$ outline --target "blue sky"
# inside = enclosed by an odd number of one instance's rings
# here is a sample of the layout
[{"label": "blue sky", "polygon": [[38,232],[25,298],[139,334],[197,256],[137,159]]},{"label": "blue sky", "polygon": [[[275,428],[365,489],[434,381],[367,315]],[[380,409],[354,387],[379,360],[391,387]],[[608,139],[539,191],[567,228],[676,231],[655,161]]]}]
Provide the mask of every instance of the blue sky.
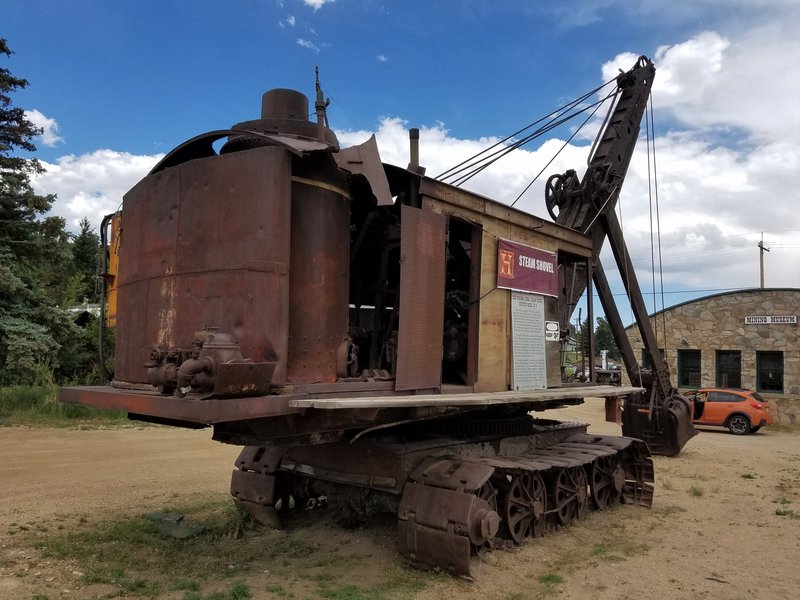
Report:
[{"label": "blue sky", "polygon": [[[764,231],[767,287],[800,287],[800,41],[800,4],[794,0],[699,0],[495,1],[265,0],[194,1],[4,0],[0,5],[0,32],[15,54],[2,65],[31,83],[13,98],[45,131],[36,152],[49,171],[35,180],[37,191],[59,194],[54,210],[74,229],[83,215],[95,223],[118,206],[123,195],[165,152],[194,135],[256,117],[264,90],[287,86],[313,95],[314,67],[318,65],[326,95],[330,97],[329,121],[344,146],[376,133],[384,161],[406,165],[408,128],[421,127],[421,161],[432,175],[608,80],[621,68],[629,69],[639,54],[651,56],[658,67],[653,89],[664,280],[667,306],[707,292],[758,286],[758,240]],[[501,201],[512,202],[570,134],[566,128],[507,158],[466,186]],[[650,282],[650,234],[646,154],[641,141],[621,197],[623,226],[642,281]],[[579,135],[544,175],[584,166],[592,139]],[[541,181],[516,206],[544,217]]]}]

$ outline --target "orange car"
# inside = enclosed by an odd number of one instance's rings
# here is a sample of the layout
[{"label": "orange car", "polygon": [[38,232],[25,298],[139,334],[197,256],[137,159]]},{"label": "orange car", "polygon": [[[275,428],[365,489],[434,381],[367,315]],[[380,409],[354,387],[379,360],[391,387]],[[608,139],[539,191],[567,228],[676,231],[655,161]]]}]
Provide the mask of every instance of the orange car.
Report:
[{"label": "orange car", "polygon": [[768,401],[756,392],[744,389],[726,388],[706,388],[689,392],[685,395],[694,402],[694,414],[693,423],[697,425],[709,425],[726,427],[732,434],[741,435],[757,432],[762,426],[773,424],[772,412]]}]

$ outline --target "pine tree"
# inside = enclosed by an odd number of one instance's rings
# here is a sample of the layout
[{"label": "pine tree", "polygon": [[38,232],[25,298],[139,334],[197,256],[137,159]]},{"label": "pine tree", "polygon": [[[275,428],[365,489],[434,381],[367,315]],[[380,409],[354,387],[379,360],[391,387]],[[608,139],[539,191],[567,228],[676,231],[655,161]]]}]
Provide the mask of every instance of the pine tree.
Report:
[{"label": "pine tree", "polygon": [[[53,371],[65,356],[76,333],[74,324],[58,305],[67,300],[64,281],[70,277],[73,267],[64,220],[58,217],[44,217],[54,201],[54,196],[35,194],[29,179],[44,170],[38,160],[12,154],[20,151],[30,153],[36,149],[31,139],[42,132],[25,117],[24,109],[13,106],[10,94],[27,86],[28,82],[11,74],[6,68],[0,68],[0,383],[41,383],[50,379]],[[13,54],[4,39],[0,38],[0,56]]]},{"label": "pine tree", "polygon": [[603,317],[596,318],[597,324],[595,331],[595,347],[598,354],[602,350],[608,350],[608,357],[618,361],[621,356],[609,324],[607,320]]},{"label": "pine tree", "polygon": [[84,217],[80,223],[81,230],[72,243],[72,252],[77,274],[81,276],[81,286],[78,300],[86,299],[90,302],[97,302],[99,297],[98,290],[98,261],[100,249],[100,239],[98,234],[94,232],[88,219]]}]

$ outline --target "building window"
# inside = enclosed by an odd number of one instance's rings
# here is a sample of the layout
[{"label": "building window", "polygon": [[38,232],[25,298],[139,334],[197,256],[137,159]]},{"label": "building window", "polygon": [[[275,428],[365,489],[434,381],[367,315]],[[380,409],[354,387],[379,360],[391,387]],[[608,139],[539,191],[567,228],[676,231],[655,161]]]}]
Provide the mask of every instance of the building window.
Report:
[{"label": "building window", "polygon": [[[652,369],[652,362],[650,358],[650,355],[646,348],[643,348],[641,352],[641,361],[643,369]],[[659,352],[661,356],[662,360],[666,360],[665,357],[665,351],[663,348],[659,348]]]},{"label": "building window", "polygon": [[717,350],[716,355],[716,383],[717,387],[728,388],[741,388],[741,351],[735,351]]},{"label": "building window", "polygon": [[783,352],[772,351],[756,352],[757,386],[757,391],[771,393],[783,393],[784,389],[783,378]]},{"label": "building window", "polygon": [[701,386],[701,350],[678,350],[678,387],[685,387],[696,388]]}]

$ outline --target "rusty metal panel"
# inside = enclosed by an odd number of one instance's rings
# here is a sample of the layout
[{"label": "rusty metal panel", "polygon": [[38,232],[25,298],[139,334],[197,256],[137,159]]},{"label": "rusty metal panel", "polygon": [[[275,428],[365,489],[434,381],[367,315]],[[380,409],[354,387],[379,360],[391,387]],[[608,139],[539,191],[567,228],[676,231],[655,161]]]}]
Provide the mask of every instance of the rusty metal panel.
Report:
[{"label": "rusty metal panel", "polygon": [[380,158],[375,135],[372,135],[367,141],[360,145],[344,148],[333,156],[340,168],[354,174],[363,175],[368,181],[379,206],[384,205],[393,205],[393,200],[385,170]]},{"label": "rusty metal panel", "polygon": [[444,315],[446,216],[403,205],[401,211],[401,258],[400,303],[398,342],[397,390],[441,389],[442,338]]},{"label": "rusty metal panel", "polygon": [[337,378],[337,350],[345,341],[348,331],[348,315],[350,219],[350,203],[345,191],[346,181],[330,157],[321,155],[294,162],[292,192],[291,245],[291,272],[289,276],[290,303],[287,381],[291,383],[334,383]]},{"label": "rusty metal panel", "polygon": [[145,382],[149,349],[156,345],[189,347],[196,331],[211,327],[237,335],[244,356],[257,362],[278,360],[273,382],[284,381],[288,346],[291,164],[288,153],[283,148],[267,147],[190,161],[148,176],[125,196],[122,217],[117,334],[121,343],[117,348],[115,378],[122,381]]}]

